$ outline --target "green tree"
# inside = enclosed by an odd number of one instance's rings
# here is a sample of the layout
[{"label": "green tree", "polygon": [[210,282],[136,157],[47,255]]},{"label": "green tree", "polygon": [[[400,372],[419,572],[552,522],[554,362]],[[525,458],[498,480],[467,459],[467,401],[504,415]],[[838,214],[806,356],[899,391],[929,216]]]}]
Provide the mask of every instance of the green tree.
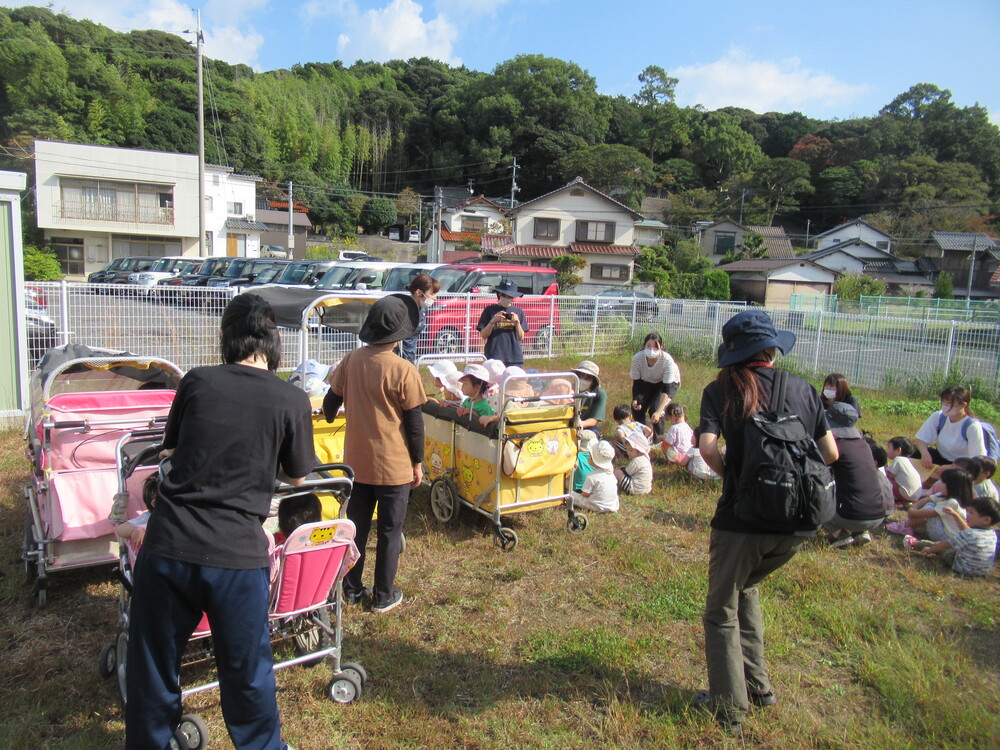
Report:
[{"label": "green tree", "polygon": [[885,283],[863,274],[856,274],[848,273],[838,278],[834,284],[833,293],[843,300],[858,300],[862,296],[880,296],[885,294]]},{"label": "green tree", "polygon": [[560,162],[560,168],[564,179],[570,180],[577,176],[582,176],[587,183],[604,192],[614,195],[627,205],[638,210],[653,176],[653,163],[633,147],[622,145],[599,144],[585,147],[566,155]]},{"label": "green tree", "polygon": [[681,111],[674,102],[676,86],[680,80],[668,75],[662,67],[650,65],[639,74],[638,78],[642,86],[632,100],[639,110],[639,114],[634,123],[635,139],[637,143],[641,143],[650,161],[654,161],[658,155],[667,153],[678,145],[686,145],[690,141],[685,120]]},{"label": "green tree", "polygon": [[731,175],[751,171],[763,158],[763,153],[753,137],[740,127],[735,117],[718,112],[706,114],[695,128],[692,149],[695,161],[701,168],[707,184],[718,186]]},{"label": "green tree", "polygon": [[742,260],[762,259],[767,257],[767,248],[761,235],[754,232],[744,232],[743,241],[735,247],[733,251],[727,252],[720,261],[719,265],[723,265]]},{"label": "green tree", "polygon": [[387,198],[373,198],[365,202],[360,214],[360,223],[367,233],[372,234],[380,233],[396,221],[397,215],[395,203]]},{"label": "green tree", "polygon": [[775,158],[762,160],[752,174],[751,184],[756,197],[766,202],[766,215],[763,224],[770,226],[773,222],[779,208],[797,205],[799,196],[811,194],[815,189],[810,182],[810,169],[804,162],[788,158]]},{"label": "green tree", "polygon": [[397,216],[403,219],[404,223],[408,226],[413,223],[413,217],[420,212],[420,196],[411,187],[405,187],[399,194],[395,200],[395,204]]},{"label": "green tree", "polygon": [[61,280],[63,276],[60,264],[54,253],[32,246],[23,246],[24,276],[24,281],[50,281]]},{"label": "green tree", "polygon": [[940,299],[953,299],[954,287],[952,275],[946,271],[940,273],[935,281],[934,292],[934,297]]},{"label": "green tree", "polygon": [[578,254],[567,254],[552,258],[549,265],[556,270],[556,280],[560,294],[572,294],[576,286],[582,283],[583,279],[577,272],[586,267],[586,261]]}]

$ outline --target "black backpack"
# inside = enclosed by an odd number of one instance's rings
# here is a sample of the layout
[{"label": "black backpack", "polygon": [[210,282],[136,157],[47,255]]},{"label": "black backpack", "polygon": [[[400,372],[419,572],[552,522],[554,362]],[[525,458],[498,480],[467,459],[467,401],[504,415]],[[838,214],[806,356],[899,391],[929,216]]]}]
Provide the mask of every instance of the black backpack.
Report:
[{"label": "black backpack", "polygon": [[788,412],[786,400],[788,372],[775,370],[770,411],[758,411],[744,426],[744,456],[734,508],[735,515],[755,531],[788,534],[801,531],[813,532],[835,514],[834,484],[831,470],[822,458],[815,440],[797,415]]}]

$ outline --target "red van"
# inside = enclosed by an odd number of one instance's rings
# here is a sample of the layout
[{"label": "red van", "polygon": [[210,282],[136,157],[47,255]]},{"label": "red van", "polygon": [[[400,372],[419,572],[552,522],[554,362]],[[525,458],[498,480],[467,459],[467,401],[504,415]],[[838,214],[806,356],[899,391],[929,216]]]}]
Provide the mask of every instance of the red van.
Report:
[{"label": "red van", "polygon": [[546,267],[482,262],[444,265],[434,269],[430,274],[441,282],[441,289],[436,303],[428,312],[423,334],[425,342],[421,349],[437,353],[454,353],[468,351],[482,351],[483,341],[476,327],[483,310],[497,299],[492,289],[503,278],[510,278],[524,295],[514,303],[525,311],[528,327],[523,344],[526,352],[547,353],[553,335],[559,332],[558,288],[555,269]]}]

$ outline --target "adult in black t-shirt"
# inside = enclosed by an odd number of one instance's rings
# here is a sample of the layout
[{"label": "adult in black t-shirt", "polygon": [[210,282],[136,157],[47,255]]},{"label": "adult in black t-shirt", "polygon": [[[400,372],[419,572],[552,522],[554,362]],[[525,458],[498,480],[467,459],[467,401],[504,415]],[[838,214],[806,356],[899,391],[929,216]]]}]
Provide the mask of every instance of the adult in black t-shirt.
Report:
[{"label": "adult in black t-shirt", "polygon": [[276,477],[298,486],[315,465],[310,404],[305,393],[275,376],[281,348],[272,308],[258,295],[242,294],[230,301],[221,319],[223,365],[192,369],[181,381],[168,418],[163,440],[165,473],[136,564],[130,612],[126,678],[126,748],[166,748],[182,715],[178,668],[184,647],[204,611],[212,630],[224,718],[235,748],[282,749],[267,615],[269,596],[268,540],[261,525],[267,516]]},{"label": "adult in black t-shirt", "polygon": [[525,313],[520,307],[513,305],[513,299],[522,296],[515,283],[509,278],[503,278],[493,290],[497,295],[498,302],[487,306],[481,314],[477,327],[485,341],[484,353],[487,358],[500,360],[507,366],[522,366],[524,361],[521,343],[528,329],[528,325]]},{"label": "adult in black t-shirt", "polygon": [[[755,529],[737,518],[733,509],[744,455],[743,425],[751,416],[769,405],[774,381],[773,361],[779,352],[788,354],[796,339],[789,331],[777,331],[766,312],[750,309],[731,318],[723,328],[723,343],[719,349],[720,376],[705,388],[702,396],[699,447],[705,462],[723,478],[723,489],[711,526],[708,594],[703,618],[709,691],[696,694],[696,702],[711,708],[729,730],[740,731],[749,704],[772,705],[776,702],[764,657],[762,620],[757,584],[789,560],[804,540],[802,536],[769,533],[764,529]],[[826,426],[822,403],[812,386],[797,376],[789,375],[786,396],[788,410],[798,415],[815,440],[827,464],[837,459],[836,445]],[[721,434],[727,444],[724,458],[717,441]]]}]

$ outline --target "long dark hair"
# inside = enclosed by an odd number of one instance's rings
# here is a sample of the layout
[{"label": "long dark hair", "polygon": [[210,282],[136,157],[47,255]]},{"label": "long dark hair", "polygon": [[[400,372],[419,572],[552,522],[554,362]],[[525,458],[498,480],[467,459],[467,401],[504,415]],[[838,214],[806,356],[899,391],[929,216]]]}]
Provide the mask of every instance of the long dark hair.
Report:
[{"label": "long dark hair", "polygon": [[828,384],[833,385],[837,393],[832,401],[839,402],[849,402],[853,394],[852,393],[847,380],[843,374],[837,373],[831,373],[825,379],[823,384],[824,388]]},{"label": "long dark hair", "polygon": [[752,362],[773,360],[773,350],[766,349],[741,362],[721,368],[717,380],[724,394],[723,418],[728,424],[733,425],[748,419],[769,404],[769,398],[760,380],[748,364]]},{"label": "long dark hair", "polygon": [[250,293],[245,293],[237,296],[228,303],[222,315],[220,325],[222,332],[220,342],[222,361],[227,364],[240,362],[255,354],[264,358],[267,362],[269,371],[276,371],[280,363],[281,345],[274,311],[268,302],[258,295]]},{"label": "long dark hair", "polygon": [[951,468],[942,472],[941,479],[946,488],[946,493],[948,498],[954,498],[964,508],[971,500],[973,496],[972,479],[969,473],[963,469],[959,468]]}]

